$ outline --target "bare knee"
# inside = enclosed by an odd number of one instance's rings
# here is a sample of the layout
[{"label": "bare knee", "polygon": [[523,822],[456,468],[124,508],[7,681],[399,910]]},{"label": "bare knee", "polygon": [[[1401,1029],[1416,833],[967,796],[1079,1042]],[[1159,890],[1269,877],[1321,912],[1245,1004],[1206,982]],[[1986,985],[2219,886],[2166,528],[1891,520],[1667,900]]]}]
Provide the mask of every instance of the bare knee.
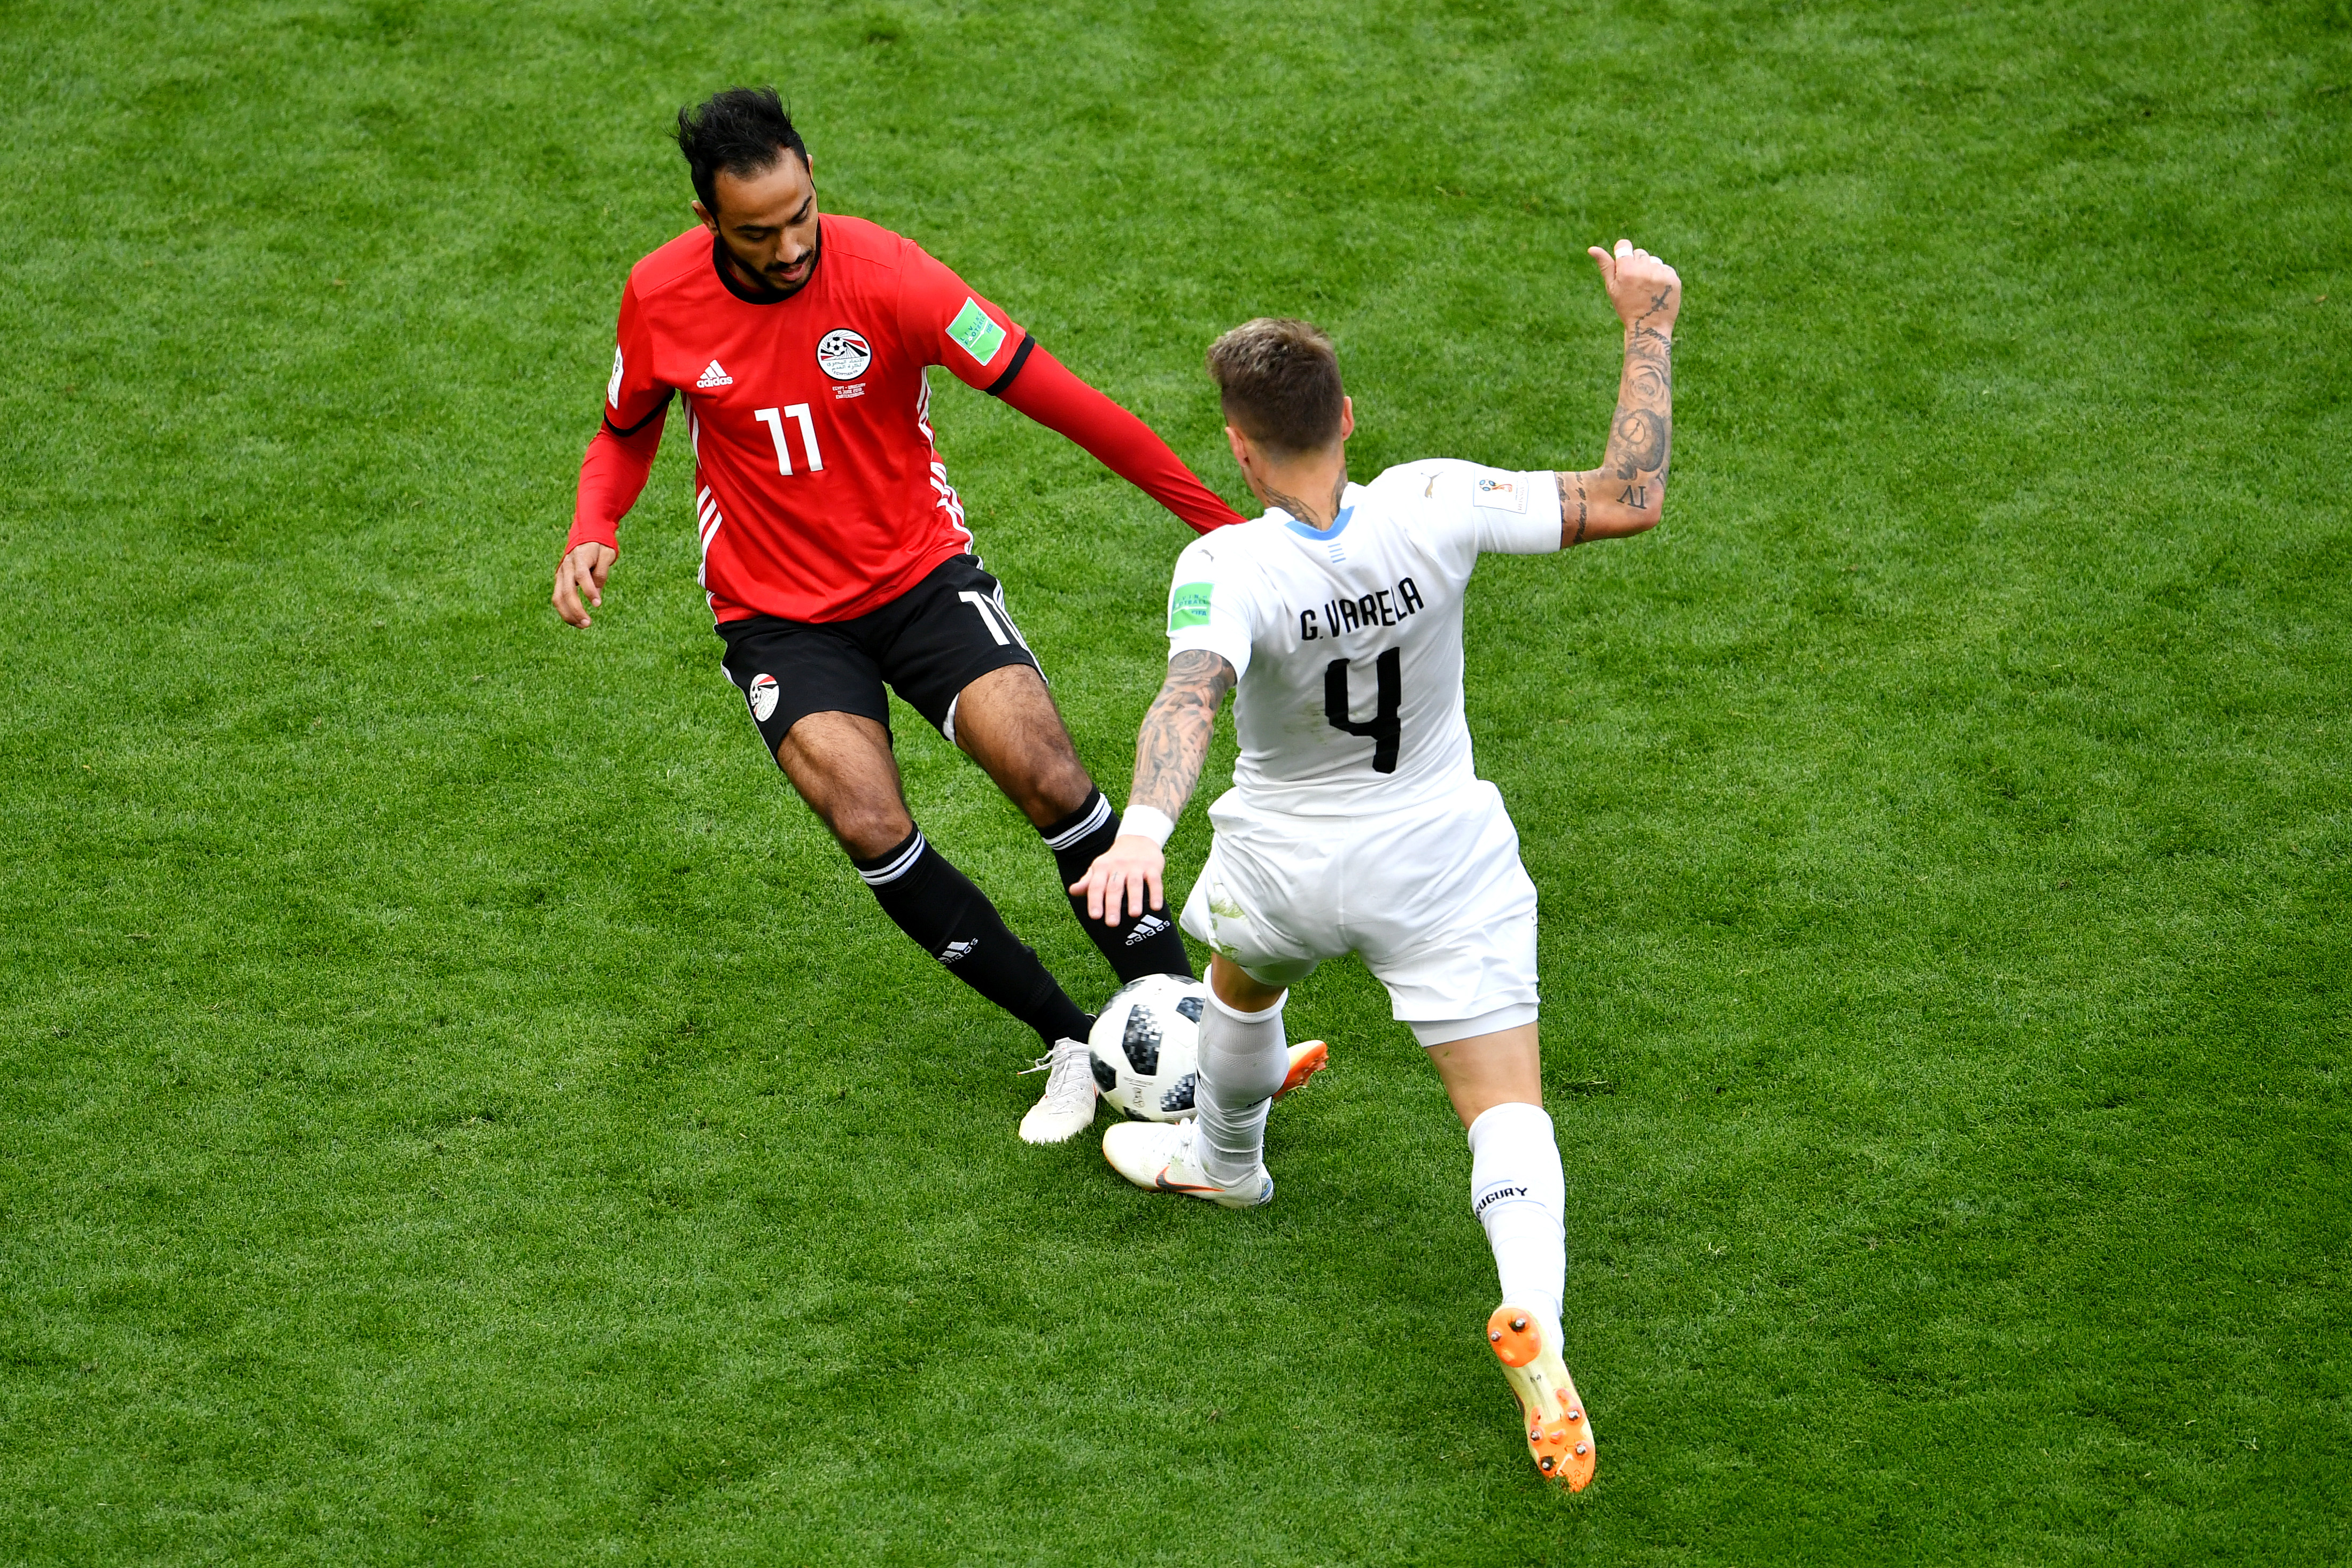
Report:
[{"label": "bare knee", "polygon": [[1034,768],[997,778],[1001,788],[1034,826],[1043,828],[1063,820],[1084,805],[1094,790],[1093,781],[1065,740],[1063,756],[1040,758]]},{"label": "bare knee", "polygon": [[1210,983],[1219,999],[1238,1011],[1251,1013],[1261,1012],[1272,1007],[1285,996],[1287,988],[1269,985],[1250,973],[1220,952],[1212,955]]},{"label": "bare knee", "polygon": [[777,759],[794,788],[853,858],[872,858],[901,844],[914,829],[904,802],[887,730],[874,721],[848,714],[821,713],[796,723],[777,748]]},{"label": "bare knee", "polygon": [[992,671],[970,684],[957,699],[956,743],[986,770],[997,785],[1035,826],[1045,827],[1066,816],[1084,804],[1095,786],[1040,676],[1029,666],[1020,664]]},{"label": "bare knee", "polygon": [[906,840],[914,829],[909,815],[899,807],[878,808],[875,803],[859,802],[823,814],[829,828],[849,855],[861,860],[880,856]]}]

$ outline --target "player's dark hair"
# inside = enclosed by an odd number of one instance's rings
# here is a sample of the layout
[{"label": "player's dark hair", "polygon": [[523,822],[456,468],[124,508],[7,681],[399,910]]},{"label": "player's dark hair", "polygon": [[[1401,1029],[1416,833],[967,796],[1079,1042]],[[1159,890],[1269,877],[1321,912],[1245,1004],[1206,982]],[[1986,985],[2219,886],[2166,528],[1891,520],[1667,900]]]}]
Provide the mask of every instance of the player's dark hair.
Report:
[{"label": "player's dark hair", "polygon": [[773,87],[729,89],[715,94],[700,105],[679,110],[676,140],[689,166],[692,184],[705,208],[716,216],[715,179],[721,170],[740,179],[761,173],[776,164],[787,150],[799,155],[805,169],[808,160],[806,147]]},{"label": "player's dark hair", "polygon": [[1217,339],[1206,354],[1206,369],[1219,385],[1223,408],[1229,422],[1274,456],[1287,458],[1325,448],[1339,437],[1343,414],[1343,390],[1334,345],[1323,331],[1304,321],[1259,317],[1234,328]]}]

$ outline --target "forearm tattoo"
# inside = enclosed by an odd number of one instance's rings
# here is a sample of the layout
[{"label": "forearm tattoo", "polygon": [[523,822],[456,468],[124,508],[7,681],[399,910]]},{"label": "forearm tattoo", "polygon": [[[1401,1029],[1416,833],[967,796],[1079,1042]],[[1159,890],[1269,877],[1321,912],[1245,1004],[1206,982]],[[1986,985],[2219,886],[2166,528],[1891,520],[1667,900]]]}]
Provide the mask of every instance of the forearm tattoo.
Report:
[{"label": "forearm tattoo", "polygon": [[[1671,460],[1672,339],[1637,319],[1629,332],[1620,396],[1604,467],[1622,480],[1654,476],[1653,482],[1662,487]],[[1664,304],[1662,295],[1653,309]]]},{"label": "forearm tattoo", "polygon": [[1202,648],[1181,651],[1170,662],[1167,676],[1139,730],[1129,804],[1148,805],[1174,818],[1180,816],[1197,782],[1208,751],[1219,706],[1236,682],[1232,665],[1219,655]]},{"label": "forearm tattoo", "polygon": [[[1584,539],[1591,517],[1585,481],[1607,482],[1598,493],[1614,504],[1654,515],[1663,502],[1663,492],[1671,467],[1672,425],[1672,342],[1665,332],[1646,324],[1648,311],[1629,328],[1618,400],[1601,467],[1581,475],[1560,474],[1564,545],[1572,546]],[[1572,489],[1576,513],[1573,533],[1567,528]],[[1663,308],[1664,295],[1653,301],[1653,310]]]}]

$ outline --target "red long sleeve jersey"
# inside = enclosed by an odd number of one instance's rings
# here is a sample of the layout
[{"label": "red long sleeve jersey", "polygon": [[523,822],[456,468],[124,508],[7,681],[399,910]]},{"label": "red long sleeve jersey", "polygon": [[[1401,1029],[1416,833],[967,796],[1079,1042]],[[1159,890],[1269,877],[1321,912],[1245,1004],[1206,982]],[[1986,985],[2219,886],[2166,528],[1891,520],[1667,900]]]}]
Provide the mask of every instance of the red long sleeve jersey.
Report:
[{"label": "red long sleeve jersey", "polygon": [[[567,551],[586,540],[617,546],[617,523],[641,488],[671,395],[682,393],[695,456],[695,503],[702,561],[699,581],[719,622],[765,615],[810,623],[853,618],[897,597],[973,542],[928,423],[927,365],[941,363],[971,386],[996,393],[1071,436],[1202,530],[1237,519],[1138,422],[1053,363],[1013,321],[914,242],[863,219],[827,214],[822,220],[819,261],[807,286],[780,301],[751,298],[726,273],[709,232],[694,227],[638,262],[624,292],[604,430],[590,451]],[[1036,371],[1024,398],[1006,390],[1026,367]]]}]

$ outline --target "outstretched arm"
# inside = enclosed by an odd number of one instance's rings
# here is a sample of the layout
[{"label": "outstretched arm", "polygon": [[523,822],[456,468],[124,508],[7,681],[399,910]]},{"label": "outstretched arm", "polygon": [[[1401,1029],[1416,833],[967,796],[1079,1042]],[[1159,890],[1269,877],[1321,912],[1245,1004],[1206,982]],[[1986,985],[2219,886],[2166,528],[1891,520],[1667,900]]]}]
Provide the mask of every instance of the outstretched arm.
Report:
[{"label": "outstretched arm", "polygon": [[1026,339],[1010,377],[996,394],[1007,404],[1076,443],[1200,532],[1242,521],[1222,499],[1207,488],[1144,422],[1067,369],[1032,339]]},{"label": "outstretched arm", "polygon": [[1164,906],[1164,841],[1195,787],[1210,745],[1218,708],[1236,679],[1233,665],[1215,652],[1196,648],[1181,651],[1171,659],[1166,679],[1144,720],[1138,739],[1135,770],[1121,834],[1068,892],[1087,895],[1088,916],[1116,926],[1128,904],[1136,916]]},{"label": "outstretched arm", "polygon": [[1643,531],[1660,521],[1670,463],[1672,431],[1672,333],[1681,301],[1680,279],[1670,266],[1621,238],[1612,255],[1591,248],[1612,303],[1625,328],[1625,348],[1619,395],[1601,466],[1594,470],[1556,473],[1561,506],[1563,549],[1593,539],[1621,537]]}]

